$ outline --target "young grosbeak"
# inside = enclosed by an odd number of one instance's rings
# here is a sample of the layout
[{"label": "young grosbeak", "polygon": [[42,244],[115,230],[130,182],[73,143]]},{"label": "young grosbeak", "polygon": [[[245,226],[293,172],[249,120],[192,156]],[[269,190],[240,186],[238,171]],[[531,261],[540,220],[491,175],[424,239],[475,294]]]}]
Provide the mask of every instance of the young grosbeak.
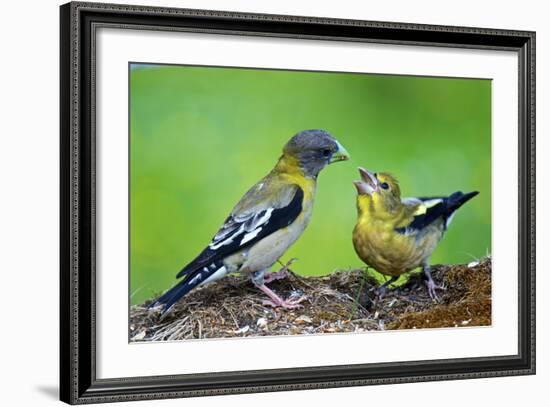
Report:
[{"label": "young grosbeak", "polygon": [[353,243],[357,254],[364,262],[381,273],[392,277],[379,288],[379,295],[383,296],[386,286],[397,280],[400,275],[421,266],[427,280],[426,284],[431,298],[436,299],[436,288],[444,288],[435,285],[430,272],[429,259],[448,227],[456,210],[479,193],[477,191],[468,193],[456,192],[447,197],[421,198],[410,198],[402,199],[398,181],[388,173],[372,173],[362,168],[358,168],[362,179],[354,182],[358,192],[357,199],[358,220],[353,232]]}]

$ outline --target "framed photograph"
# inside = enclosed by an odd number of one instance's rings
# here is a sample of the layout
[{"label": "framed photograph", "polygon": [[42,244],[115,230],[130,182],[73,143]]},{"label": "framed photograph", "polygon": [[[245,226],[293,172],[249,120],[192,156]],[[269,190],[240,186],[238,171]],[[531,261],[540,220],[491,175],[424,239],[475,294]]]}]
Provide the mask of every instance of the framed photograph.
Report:
[{"label": "framed photograph", "polygon": [[61,6],[61,181],[61,400],[71,404],[200,396],[530,374],[535,373],[535,33],[520,31],[72,2]]}]

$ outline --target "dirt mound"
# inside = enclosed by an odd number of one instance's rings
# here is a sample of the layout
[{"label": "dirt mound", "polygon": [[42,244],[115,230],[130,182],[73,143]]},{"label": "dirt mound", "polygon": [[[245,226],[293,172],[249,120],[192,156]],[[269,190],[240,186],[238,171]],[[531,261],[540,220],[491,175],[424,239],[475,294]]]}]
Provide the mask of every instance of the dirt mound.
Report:
[{"label": "dirt mound", "polygon": [[432,267],[432,275],[436,284],[445,286],[437,302],[430,299],[420,274],[415,274],[403,285],[394,289],[388,289],[384,298],[380,300],[374,292],[378,284],[370,272],[365,270],[340,271],[324,277],[303,277],[292,274],[287,279],[271,282],[269,287],[284,298],[305,296],[302,308],[290,311],[261,305],[265,295],[254,287],[248,278],[241,276],[231,276],[193,291],[176,304],[171,312],[161,319],[159,311],[147,309],[148,302],[130,308],[130,340],[135,341],[156,341],[169,340],[309,334],[399,329],[478,326],[491,324],[491,262],[489,258],[467,265],[437,265]]}]

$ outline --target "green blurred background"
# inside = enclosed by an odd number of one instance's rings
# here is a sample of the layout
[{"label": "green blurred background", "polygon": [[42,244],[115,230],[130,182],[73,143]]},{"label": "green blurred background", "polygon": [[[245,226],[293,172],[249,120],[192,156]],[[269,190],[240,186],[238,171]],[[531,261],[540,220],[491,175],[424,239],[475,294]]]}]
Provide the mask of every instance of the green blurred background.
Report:
[{"label": "green blurred background", "polygon": [[311,128],[322,128],[332,133],[351,154],[352,160],[328,166],[320,175],[314,213],[308,229],[282,260],[298,257],[292,270],[303,275],[323,275],[338,270],[364,266],[354,252],[351,237],[356,218],[354,179],[358,178],[357,165],[377,171],[390,171],[399,178],[404,196],[427,196],[479,190],[480,195],[463,207],[432,257],[432,263],[470,262],[491,252],[491,81],[483,80],[361,74],[132,64],[130,68],[131,171],[130,180],[130,291],[132,304],[140,303],[172,286],[177,272],[205,247],[242,195],[274,166],[287,139],[299,131]]}]

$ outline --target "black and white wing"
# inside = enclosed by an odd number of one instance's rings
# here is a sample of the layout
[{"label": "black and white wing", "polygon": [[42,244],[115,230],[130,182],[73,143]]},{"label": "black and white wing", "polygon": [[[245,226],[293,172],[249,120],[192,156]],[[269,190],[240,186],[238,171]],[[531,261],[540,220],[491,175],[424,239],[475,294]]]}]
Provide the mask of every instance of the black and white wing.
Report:
[{"label": "black and white wing", "polygon": [[407,225],[396,229],[397,232],[410,234],[417,232],[422,230],[433,223],[438,220],[443,220],[443,226],[445,231],[452,220],[454,213],[466,202],[478,194],[476,191],[465,194],[461,192],[456,192],[447,197],[413,198],[408,198],[403,200],[403,204],[416,206],[416,211],[414,212],[412,221]]},{"label": "black and white wing", "polygon": [[281,195],[280,201],[260,200],[266,204],[258,204],[258,198],[265,198],[258,195],[254,189],[247,193],[235,208],[214,237],[206,249],[194,260],[186,266],[178,273],[177,277],[188,275],[199,269],[206,267],[216,268],[217,263],[226,257],[239,251],[253,244],[274,232],[291,224],[298,217],[302,210],[303,191],[298,185],[289,185]]},{"label": "black and white wing", "polygon": [[252,245],[272,233],[293,223],[302,211],[304,192],[298,185],[287,185],[278,190],[274,199],[268,199],[274,191],[263,183],[259,183],[246,193],[216,234],[207,248],[203,250],[201,254],[179,272],[176,277],[185,277],[151,304],[150,308],[162,305],[166,314],[176,302],[194,288],[222,277],[228,273],[222,262],[226,257]]}]

